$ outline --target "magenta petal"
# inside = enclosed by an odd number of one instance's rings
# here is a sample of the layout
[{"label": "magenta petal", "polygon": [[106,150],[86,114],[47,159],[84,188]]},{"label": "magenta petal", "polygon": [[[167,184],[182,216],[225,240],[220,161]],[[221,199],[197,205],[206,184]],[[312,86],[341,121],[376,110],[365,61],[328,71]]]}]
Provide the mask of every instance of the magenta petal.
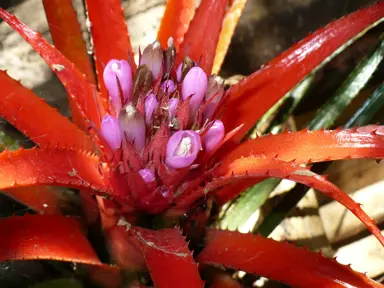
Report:
[{"label": "magenta petal", "polygon": [[140,65],[145,65],[152,71],[153,79],[157,79],[159,77],[163,64],[163,52],[159,41],[155,41],[154,43],[147,46],[144,50],[142,56],[140,60]]},{"label": "magenta petal", "polygon": [[216,110],[218,105],[222,98],[224,93],[224,82],[222,78],[215,75],[213,75],[209,77],[208,85],[205,97],[205,101],[209,101],[203,113],[205,119],[207,119],[211,118]]},{"label": "magenta petal", "polygon": [[180,101],[179,99],[175,98],[171,98],[168,103],[168,107],[170,118],[171,119],[175,116],[176,112],[176,110]]},{"label": "magenta petal", "polygon": [[170,138],[167,144],[166,155],[166,159],[165,163],[170,167],[175,169],[187,167],[191,165],[196,159],[198,154],[202,147],[201,142],[200,135],[194,131],[190,130],[176,131]]},{"label": "magenta petal", "polygon": [[190,100],[190,114],[195,115],[199,108],[203,100],[206,93],[208,82],[207,76],[205,72],[199,67],[192,67],[186,75],[183,82],[181,95],[183,100],[187,99],[190,96],[192,96]]},{"label": "magenta petal", "polygon": [[101,127],[101,133],[105,140],[110,146],[113,150],[120,148],[122,140],[121,138],[121,134],[119,124],[117,119],[110,115],[105,115],[102,120]]},{"label": "magenta petal", "polygon": [[[122,109],[122,105],[131,100],[132,94],[132,73],[131,68],[127,61],[121,60],[111,59],[107,64],[104,70],[103,75],[103,79],[109,95],[112,108],[114,112],[118,116],[118,112]],[[120,96],[120,88],[123,95],[123,97]],[[124,103],[121,103],[123,99]]]},{"label": "magenta petal", "polygon": [[146,97],[145,100],[145,121],[147,125],[151,125],[152,115],[158,104],[158,101],[153,93],[152,93]]},{"label": "magenta petal", "polygon": [[219,120],[215,120],[213,125],[210,127],[208,131],[205,135],[203,139],[203,145],[206,152],[209,152],[213,150],[224,138],[225,132],[225,128],[223,122]]},{"label": "magenta petal", "polygon": [[144,118],[130,102],[120,111],[118,121],[119,119],[119,125],[122,133],[128,141],[131,141],[135,146],[137,150],[143,149],[145,145],[145,125]]},{"label": "magenta petal", "polygon": [[171,94],[172,93],[176,90],[176,86],[172,80],[167,80],[163,82],[161,86],[163,93],[167,93]]},{"label": "magenta petal", "polygon": [[178,79],[176,79],[179,84],[181,82],[182,74],[182,67],[183,63],[182,63],[180,64],[179,65],[176,70],[176,78]]},{"label": "magenta petal", "polygon": [[156,178],[155,174],[153,170],[148,168],[146,168],[138,171],[139,174],[143,179],[146,183],[148,183],[152,182],[156,180]]}]

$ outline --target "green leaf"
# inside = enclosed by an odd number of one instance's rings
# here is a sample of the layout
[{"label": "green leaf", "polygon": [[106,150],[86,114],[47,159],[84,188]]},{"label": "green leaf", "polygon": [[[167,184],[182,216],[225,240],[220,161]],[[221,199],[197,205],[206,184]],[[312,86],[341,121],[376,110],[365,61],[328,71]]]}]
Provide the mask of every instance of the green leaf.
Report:
[{"label": "green leaf", "polygon": [[[383,36],[379,39],[379,43],[372,53],[362,60],[359,65],[355,68],[342,85],[336,92],[334,96],[322,106],[316,116],[307,125],[308,129],[313,130],[317,130],[323,128],[329,129],[344,110],[365,86],[373,74],[384,57],[384,41]],[[309,188],[301,184],[297,184],[290,192],[285,194],[279,203],[270,214],[265,217],[261,225],[252,232],[259,233],[263,236],[267,237],[281,222],[287,215],[298,203],[307,192]],[[347,124],[346,129],[357,123],[360,125],[367,125],[375,113],[380,109],[379,104],[384,101],[381,96],[384,89],[382,85],[364,104],[356,113]],[[332,162],[314,164],[311,170],[318,174],[322,174],[330,166]]]},{"label": "green leaf", "polygon": [[332,98],[323,105],[318,111],[316,115],[307,125],[308,129],[313,130],[317,130],[323,128],[327,128],[331,127],[344,110],[365,86],[384,58],[384,34],[380,39],[378,46],[373,51],[373,52],[364,59],[359,64],[348,77]]},{"label": "green leaf", "polygon": [[380,111],[380,110],[384,105],[384,83],[380,86],[375,91],[363,104],[347,122],[346,127],[360,126],[368,124],[376,113]]},{"label": "green leaf", "polygon": [[263,205],[268,198],[270,194],[276,187],[280,183],[280,179],[270,178],[258,184],[247,190],[232,204],[223,217],[220,222],[220,227],[223,229],[228,229],[232,231],[236,230],[246,223],[253,213]]}]

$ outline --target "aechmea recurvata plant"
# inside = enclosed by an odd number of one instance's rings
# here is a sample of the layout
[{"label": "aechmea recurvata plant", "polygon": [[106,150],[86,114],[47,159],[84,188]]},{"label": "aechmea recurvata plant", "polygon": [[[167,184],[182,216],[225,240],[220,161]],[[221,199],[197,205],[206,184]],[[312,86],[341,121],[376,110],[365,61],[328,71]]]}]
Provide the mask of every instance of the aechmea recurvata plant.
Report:
[{"label": "aechmea recurvata plant", "polygon": [[[193,255],[179,228],[179,217],[192,214],[201,199],[213,199],[218,207],[234,198],[245,189],[269,177],[289,179],[313,187],[338,201],[354,213],[384,246],[384,238],[375,224],[358,204],[337,187],[302,164],[353,158],[383,159],[384,155],[384,134],[382,125],[355,129],[288,132],[245,141],[241,141],[264,113],[328,57],[358,34],[382,20],[384,16],[384,4],[379,3],[338,20],[312,34],[230,89],[224,91],[223,82],[217,75],[246,1],[203,0],[196,11],[194,1],[168,0],[157,41],[144,48],[137,67],[133,60],[133,54],[119,0],[88,0],[87,6],[93,42],[96,73],[90,69],[89,60],[79,46],[59,45],[57,49],[6,11],[0,9],[0,16],[30,44],[47,62],[67,89],[75,122],[70,122],[5,73],[0,73],[3,98],[0,104],[0,115],[37,143],[36,148],[2,152],[0,156],[0,189],[10,189],[43,185],[63,186],[79,189],[81,193],[96,195],[89,205],[97,205],[111,255],[117,266],[111,267],[101,262],[84,235],[77,220],[59,215],[31,215],[0,220],[0,230],[9,232],[0,239],[0,260],[54,259],[90,265],[89,269],[100,269],[107,273],[149,271],[155,287],[204,287],[197,263],[222,266],[268,277],[296,287],[383,287],[366,276],[321,255],[261,237],[206,228],[204,246]],[[43,0],[49,20],[58,13],[68,12],[68,17],[54,33],[63,33],[53,39],[62,39],[78,34],[66,30],[66,22],[77,23],[70,1]],[[142,216],[176,219],[172,225],[156,230],[149,224],[143,224]],[[36,136],[47,134],[43,139]],[[106,286],[114,287],[111,281]]]}]

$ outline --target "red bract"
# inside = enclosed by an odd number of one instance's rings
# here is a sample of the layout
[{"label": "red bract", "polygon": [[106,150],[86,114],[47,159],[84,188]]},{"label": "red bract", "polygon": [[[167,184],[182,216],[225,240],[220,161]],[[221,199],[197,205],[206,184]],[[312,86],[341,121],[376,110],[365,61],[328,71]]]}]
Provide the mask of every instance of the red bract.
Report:
[{"label": "red bract", "polygon": [[[257,236],[225,231],[207,230],[206,244],[195,258],[179,230],[177,218],[172,228],[154,229],[147,223],[142,227],[141,215],[193,215],[184,226],[188,237],[193,240],[192,220],[204,226],[209,216],[203,211],[193,214],[201,198],[216,198],[221,205],[238,195],[245,189],[269,177],[274,177],[293,180],[315,188],[336,200],[353,212],[384,246],[384,239],[374,222],[351,198],[323,177],[300,165],[315,162],[354,158],[384,159],[384,126],[372,126],[344,130],[284,133],[238,143],[260,117],[309,73],[349,40],[384,18],[384,3],[379,3],[338,20],[314,33],[238,84],[223,92],[221,79],[209,78],[210,71],[218,72],[246,1],[203,0],[195,14],[195,1],[168,1],[158,36],[160,40],[147,47],[136,69],[120,1],[86,1],[95,51],[96,71],[92,71],[70,1],[44,1],[56,48],[7,12],[0,8],[0,16],[38,52],[55,72],[66,88],[74,115],[72,123],[4,73],[0,71],[0,84],[3,96],[0,106],[0,115],[40,146],[29,150],[6,151],[0,154],[0,189],[7,189],[12,196],[40,211],[44,199],[23,197],[16,189],[44,185],[57,185],[80,189],[89,223],[95,223],[96,200],[111,256],[120,268],[133,273],[148,269],[155,287],[203,287],[205,282],[200,277],[198,263],[228,267],[268,277],[298,287],[384,287],[368,278],[316,253]],[[0,260],[49,259],[83,263],[94,266],[88,271],[101,271],[113,278],[118,268],[112,269],[99,261],[76,220],[57,215],[36,215],[0,220],[0,230],[8,232],[0,239]],[[212,287],[239,287],[237,282],[220,273],[214,273],[210,280]],[[113,287],[112,282],[103,277],[104,273],[95,272],[93,279]],[[45,192],[46,203],[56,203]],[[223,115],[222,122],[214,115]]]}]

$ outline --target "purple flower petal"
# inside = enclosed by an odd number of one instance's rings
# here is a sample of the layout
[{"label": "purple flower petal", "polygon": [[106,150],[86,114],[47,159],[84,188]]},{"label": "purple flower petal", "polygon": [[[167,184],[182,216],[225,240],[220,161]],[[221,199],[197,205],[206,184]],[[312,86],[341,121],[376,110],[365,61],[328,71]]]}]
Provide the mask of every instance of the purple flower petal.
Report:
[{"label": "purple flower petal", "polygon": [[176,79],[178,83],[180,83],[182,79],[182,65],[184,64],[180,63],[176,70],[176,78],[178,79]]},{"label": "purple flower petal", "polygon": [[152,93],[146,97],[145,100],[145,121],[147,125],[151,125],[152,115],[158,104],[158,101],[153,93]]},{"label": "purple flower petal", "polygon": [[180,101],[179,99],[175,98],[170,98],[168,104],[168,110],[170,115],[170,119],[171,119],[175,116],[176,112],[176,110]]},{"label": "purple flower petal", "polygon": [[225,132],[225,128],[223,122],[219,120],[215,120],[213,124],[205,135],[203,139],[203,143],[205,151],[209,152],[213,150],[224,138]]},{"label": "purple flower petal", "polygon": [[194,131],[190,130],[176,131],[170,138],[167,144],[166,154],[166,158],[165,162],[168,166],[176,169],[190,166],[195,160],[198,154],[202,147],[201,142],[200,135]]},{"label": "purple flower petal", "polygon": [[[203,113],[204,118],[207,119],[211,118],[215,111],[216,111],[217,107],[223,96],[224,92],[224,82],[221,77],[215,76],[217,75],[213,75],[209,77],[208,85],[205,97],[205,101],[211,100],[210,101],[207,105]],[[212,100],[211,97],[215,97]]]},{"label": "purple flower petal", "polygon": [[176,86],[172,80],[167,80],[163,82],[161,86],[163,93],[167,93],[171,94],[172,93],[176,90]]},{"label": "purple flower petal", "polygon": [[129,103],[120,111],[118,119],[123,138],[125,138],[135,144],[136,149],[139,150],[143,149],[145,145],[145,123],[143,117],[131,103]]},{"label": "purple flower petal", "polygon": [[190,115],[195,115],[200,107],[206,93],[208,81],[206,74],[200,67],[192,67],[186,75],[183,82],[181,95],[183,100],[187,99],[188,97],[192,95],[190,102]]},{"label": "purple flower petal", "polygon": [[119,124],[117,119],[112,116],[107,114],[103,117],[101,125],[101,133],[105,140],[110,146],[113,150],[115,150],[121,147],[122,140],[121,135]]},{"label": "purple flower petal", "polygon": [[138,171],[138,172],[145,182],[148,183],[152,182],[156,180],[156,178],[155,174],[153,170],[148,168],[146,168]]},{"label": "purple flower petal", "polygon": [[140,65],[146,65],[152,72],[153,78],[154,80],[158,78],[160,74],[163,64],[163,52],[159,41],[155,41],[154,43],[147,46],[144,50],[142,56],[140,60]]},{"label": "purple flower petal", "polygon": [[[104,83],[108,91],[110,99],[111,106],[114,112],[117,116],[123,105],[131,100],[132,94],[132,73],[131,68],[127,61],[121,60],[111,59],[107,64],[105,68],[103,73],[103,77]],[[122,98],[120,95],[120,87],[122,92]]]}]

